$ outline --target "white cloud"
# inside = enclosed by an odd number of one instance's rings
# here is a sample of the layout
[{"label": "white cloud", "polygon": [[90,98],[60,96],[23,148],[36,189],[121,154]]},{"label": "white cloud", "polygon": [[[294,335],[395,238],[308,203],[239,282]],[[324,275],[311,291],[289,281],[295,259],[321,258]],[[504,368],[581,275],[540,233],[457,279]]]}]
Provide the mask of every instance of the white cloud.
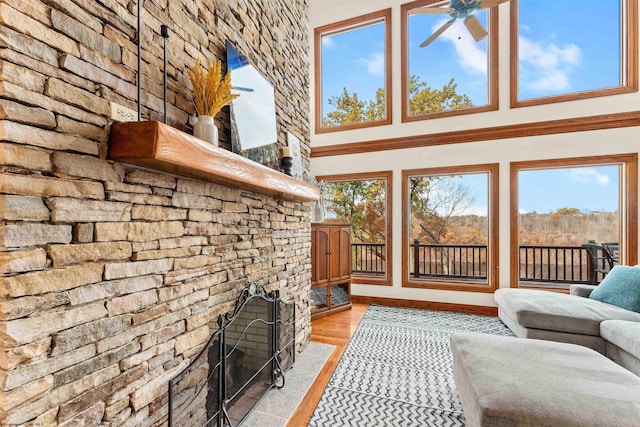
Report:
[{"label": "white cloud", "polygon": [[484,216],[488,216],[488,207],[485,205],[481,205],[471,204],[466,206],[453,214],[453,216],[464,216],[471,215]]},{"label": "white cloud", "polygon": [[[487,75],[487,54],[473,38],[464,25],[462,20],[458,19],[453,25],[437,38],[442,41],[451,42],[455,49],[458,64],[466,71],[477,75]],[[448,19],[445,18],[437,22],[432,29],[433,33],[444,24]]]},{"label": "white cloud", "polygon": [[525,214],[529,213],[528,211],[522,208],[519,208],[519,214]]},{"label": "white cloud", "polygon": [[376,76],[384,76],[385,66],[385,58],[383,52],[376,52],[371,54],[368,58],[357,58],[356,62],[366,67],[369,74]]},{"label": "white cloud", "polygon": [[522,74],[522,82],[529,90],[544,91],[561,91],[571,88],[570,74],[572,70],[580,64],[582,52],[576,44],[568,43],[561,47],[553,43],[535,42],[525,37],[519,36],[519,57]]},{"label": "white cloud", "polygon": [[333,47],[335,44],[332,38],[328,37],[323,37],[321,40],[322,46],[325,47]]},{"label": "white cloud", "polygon": [[594,168],[575,168],[570,170],[569,177],[573,180],[580,183],[585,184],[595,181],[599,185],[604,187],[608,185],[610,181],[609,176],[599,172]]}]

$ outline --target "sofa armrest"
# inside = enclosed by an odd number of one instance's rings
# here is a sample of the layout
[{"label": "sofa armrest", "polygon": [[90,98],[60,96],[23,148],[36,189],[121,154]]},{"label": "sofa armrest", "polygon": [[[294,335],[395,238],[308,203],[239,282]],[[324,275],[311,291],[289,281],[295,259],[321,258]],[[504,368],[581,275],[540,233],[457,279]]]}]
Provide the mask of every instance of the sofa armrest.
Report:
[{"label": "sofa armrest", "polygon": [[583,297],[587,298],[596,287],[595,285],[575,284],[571,285],[570,286],[570,294]]}]

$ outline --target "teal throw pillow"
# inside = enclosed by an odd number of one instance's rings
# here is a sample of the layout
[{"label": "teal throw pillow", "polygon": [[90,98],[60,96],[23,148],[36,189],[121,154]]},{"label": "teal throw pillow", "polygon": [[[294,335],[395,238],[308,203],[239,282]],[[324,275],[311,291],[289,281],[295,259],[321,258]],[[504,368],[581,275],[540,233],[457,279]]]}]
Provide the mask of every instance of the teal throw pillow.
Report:
[{"label": "teal throw pillow", "polygon": [[592,292],[589,297],[596,300],[621,307],[636,312],[640,312],[640,268],[636,267],[619,265],[613,267],[602,281]]}]

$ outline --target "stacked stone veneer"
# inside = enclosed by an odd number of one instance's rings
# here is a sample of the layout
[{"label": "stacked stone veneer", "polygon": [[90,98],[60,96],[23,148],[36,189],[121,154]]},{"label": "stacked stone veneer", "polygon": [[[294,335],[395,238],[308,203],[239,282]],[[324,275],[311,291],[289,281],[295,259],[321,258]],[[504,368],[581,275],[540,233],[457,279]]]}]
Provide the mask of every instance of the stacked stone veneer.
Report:
[{"label": "stacked stone veneer", "polygon": [[[109,101],[136,109],[136,1],[121,0],[0,0],[0,182],[0,424],[147,426],[166,424],[167,382],[193,359],[212,332],[209,325],[219,314],[230,310],[237,293],[249,281],[256,281],[297,301],[297,346],[309,338],[310,227],[307,206],[200,181],[181,178],[108,161]],[[192,110],[189,83],[183,70],[193,66],[196,57],[224,59],[224,41],[229,38],[275,86],[279,141],[284,144],[289,130],[303,139],[303,169],[308,170],[308,51],[306,5],[305,1],[144,0],[142,81],[144,118],[159,119],[162,109],[162,57],[160,23],[169,24],[169,124],[185,130]],[[218,117],[223,145],[229,146],[225,112]]]}]

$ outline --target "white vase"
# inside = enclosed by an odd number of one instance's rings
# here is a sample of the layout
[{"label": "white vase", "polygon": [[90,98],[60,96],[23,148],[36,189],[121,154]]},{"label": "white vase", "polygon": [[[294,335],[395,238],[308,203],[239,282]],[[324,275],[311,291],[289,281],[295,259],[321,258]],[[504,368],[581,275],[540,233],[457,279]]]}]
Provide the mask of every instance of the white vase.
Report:
[{"label": "white vase", "polygon": [[193,127],[193,135],[196,137],[206,141],[218,147],[218,131],[217,127],[214,122],[214,118],[210,116],[204,115],[198,115],[197,121]]},{"label": "white vase", "polygon": [[311,213],[311,221],[314,222],[323,222],[324,220],[324,209],[323,209],[321,201],[315,201],[314,205],[312,206]]}]

